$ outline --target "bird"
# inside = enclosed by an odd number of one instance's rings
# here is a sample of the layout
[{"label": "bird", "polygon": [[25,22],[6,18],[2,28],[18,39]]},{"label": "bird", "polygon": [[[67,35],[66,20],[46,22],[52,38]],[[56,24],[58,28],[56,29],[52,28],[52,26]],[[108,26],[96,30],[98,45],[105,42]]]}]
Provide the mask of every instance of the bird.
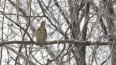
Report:
[{"label": "bird", "polygon": [[[41,24],[39,28],[38,26],[38,29],[34,32],[36,39],[36,41],[39,43],[43,43],[41,44],[45,43],[45,41],[47,37],[47,33],[45,25],[47,23],[44,21],[43,20]],[[41,47],[43,46],[41,45],[40,45]]]}]

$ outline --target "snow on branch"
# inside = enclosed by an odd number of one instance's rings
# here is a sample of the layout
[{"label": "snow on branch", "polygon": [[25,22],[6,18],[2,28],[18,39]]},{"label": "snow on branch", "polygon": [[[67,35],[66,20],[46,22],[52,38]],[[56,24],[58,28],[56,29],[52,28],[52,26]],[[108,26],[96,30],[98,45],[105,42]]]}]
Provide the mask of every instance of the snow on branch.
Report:
[{"label": "snow on branch", "polygon": [[41,45],[45,45],[58,44],[63,44],[67,43],[71,44],[75,44],[88,45],[86,46],[93,45],[107,45],[116,44],[116,42],[103,42],[95,41],[97,42],[86,41],[72,40],[61,40],[57,41],[59,40],[55,40],[53,41],[47,41],[44,43],[40,43],[29,41],[10,41],[4,42],[0,42],[0,46],[2,46],[8,44],[25,44],[29,45],[30,44]]}]

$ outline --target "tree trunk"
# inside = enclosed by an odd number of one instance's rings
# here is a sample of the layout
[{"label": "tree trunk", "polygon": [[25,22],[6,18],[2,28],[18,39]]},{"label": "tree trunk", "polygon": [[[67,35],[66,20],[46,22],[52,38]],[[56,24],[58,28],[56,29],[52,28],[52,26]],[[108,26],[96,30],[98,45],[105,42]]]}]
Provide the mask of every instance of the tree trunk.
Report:
[{"label": "tree trunk", "polygon": [[[85,26],[84,26],[82,31],[83,33],[81,35],[82,35],[82,37],[78,35],[80,35],[79,33],[80,33],[81,29],[80,31],[80,22],[81,18],[79,18],[79,13],[81,9],[82,9],[85,4],[84,2],[82,1],[80,1],[81,4],[80,5],[75,1],[71,0],[73,1],[69,0],[68,4],[69,2],[69,5],[70,9],[69,7],[71,19],[72,24],[71,22],[72,26],[71,24],[72,38],[76,40],[81,40],[85,41],[86,39],[87,27],[88,23],[87,25],[88,21],[87,19],[85,22]],[[76,54],[75,58],[77,63],[77,65],[86,65],[85,58],[85,47],[87,46],[83,45],[80,45],[76,43],[75,42],[75,46],[73,50],[74,50],[74,53],[72,54]],[[87,6],[85,9],[85,13],[84,11],[85,15],[85,19],[86,17],[88,20],[89,16],[88,17],[89,10],[89,3],[86,4]]]},{"label": "tree trunk", "polygon": [[[114,15],[114,10],[113,5],[111,0],[103,0],[103,5],[106,13],[107,13],[106,18],[106,19],[108,26],[108,31],[110,36],[109,41],[115,42],[115,39],[116,37],[113,36],[115,36],[114,33],[116,33],[115,30],[114,20],[108,17],[107,16],[108,15]],[[112,57],[111,61],[111,65],[115,65],[116,63],[116,53],[115,48],[116,50],[116,45],[110,45],[110,48],[111,52],[110,52]],[[112,37],[112,38],[111,39],[111,37]]]}]

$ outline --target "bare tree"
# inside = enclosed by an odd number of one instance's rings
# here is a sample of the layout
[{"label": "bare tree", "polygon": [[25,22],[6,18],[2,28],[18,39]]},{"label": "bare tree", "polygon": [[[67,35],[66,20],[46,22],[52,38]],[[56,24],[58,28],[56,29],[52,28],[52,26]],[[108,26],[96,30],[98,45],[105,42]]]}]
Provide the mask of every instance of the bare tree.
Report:
[{"label": "bare tree", "polygon": [[[115,19],[116,21],[115,9],[116,5],[114,0],[101,0],[97,1],[93,0],[0,0],[0,52],[0,64],[3,65],[32,65],[115,65],[116,61],[116,54],[115,48],[116,44],[115,39],[116,41],[115,32],[116,26]],[[47,37],[47,38],[44,44],[36,42],[35,38],[34,33],[40,25],[41,21],[46,21]],[[44,45],[41,48],[40,45]]]}]

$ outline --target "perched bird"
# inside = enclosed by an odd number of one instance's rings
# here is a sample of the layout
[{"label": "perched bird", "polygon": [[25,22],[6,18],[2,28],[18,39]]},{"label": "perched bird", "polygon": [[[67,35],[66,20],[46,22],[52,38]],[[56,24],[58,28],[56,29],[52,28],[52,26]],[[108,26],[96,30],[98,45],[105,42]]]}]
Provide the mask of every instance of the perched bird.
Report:
[{"label": "perched bird", "polygon": [[[43,20],[40,26],[34,33],[36,37],[36,41],[39,43],[44,43],[47,37],[47,33],[45,25],[46,22],[44,21]],[[40,46],[41,46],[41,45],[40,44]]]}]

